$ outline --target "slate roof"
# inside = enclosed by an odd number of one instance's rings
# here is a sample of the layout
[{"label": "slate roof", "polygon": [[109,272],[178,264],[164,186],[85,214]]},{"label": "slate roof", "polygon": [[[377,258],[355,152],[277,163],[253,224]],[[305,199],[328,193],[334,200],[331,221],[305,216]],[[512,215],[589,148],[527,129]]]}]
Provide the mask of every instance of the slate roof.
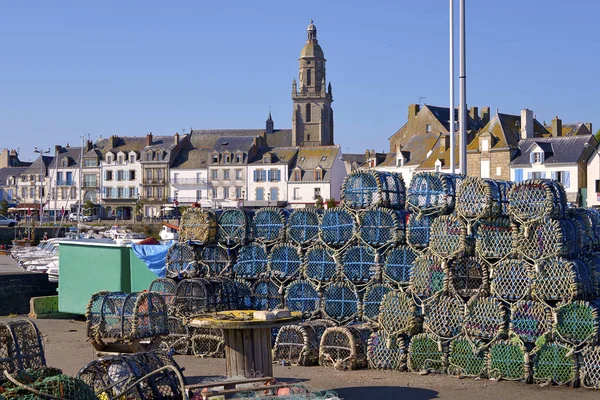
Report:
[{"label": "slate roof", "polygon": [[[530,160],[530,155],[533,150],[537,148],[536,145],[542,148],[545,153],[543,164],[571,164],[584,161],[589,157],[594,150],[593,147],[596,146],[597,142],[593,135],[578,135],[576,136],[536,138],[526,139],[521,140],[518,145],[519,152],[517,156],[510,164],[511,166],[526,165],[531,165]],[[591,147],[585,147],[585,143],[590,143]]]},{"label": "slate roof", "polygon": [[212,149],[217,151],[221,153],[225,151],[229,151],[232,153],[239,151],[243,152],[247,154],[249,153],[253,146],[255,141],[255,137],[251,136],[226,136],[224,137],[219,137],[212,148]]},{"label": "slate roof", "polygon": [[[53,159],[49,166],[50,169],[59,168],[66,168],[73,169],[78,168],[79,164],[80,157],[82,149],[81,147],[61,147],[59,153],[57,154],[57,158]],[[62,167],[62,161],[65,157],[68,159],[68,163],[66,167]]]},{"label": "slate roof", "polygon": [[[591,133],[583,123],[577,123],[573,124],[562,124],[562,129],[561,136],[567,136],[586,135]],[[553,133],[552,125],[544,125],[544,127],[548,132],[551,136]]]},{"label": "slate roof", "polygon": [[[520,134],[521,126],[520,125],[521,119],[520,115],[516,115],[500,113],[496,113],[489,122],[467,146],[467,151],[478,151],[479,147],[479,136],[486,132],[490,132],[493,138],[490,148],[495,150],[504,149],[510,149],[514,150],[518,148],[521,132]],[[534,118],[533,135],[539,137],[549,134],[543,125]]]},{"label": "slate roof", "polygon": [[[248,164],[257,164],[262,165],[267,164],[290,164],[290,162],[294,162],[297,154],[299,150],[299,147],[279,147],[277,148],[273,148],[265,149],[258,155],[254,161]],[[271,160],[269,163],[265,163],[263,160],[265,155],[271,154]]]},{"label": "slate roof", "polygon": [[199,148],[212,148],[220,137],[232,137],[249,136],[253,137],[265,135],[269,147],[286,147],[291,146],[292,129],[273,130],[275,132],[268,134],[265,133],[265,129],[223,129],[221,130],[191,130],[191,142],[194,147]]},{"label": "slate roof", "polygon": [[387,167],[395,167],[396,165],[396,153],[386,153],[386,156],[384,160],[376,166]]},{"label": "slate roof", "polygon": [[170,168],[187,169],[194,169],[207,168],[207,159],[210,149],[206,148],[192,148],[190,149],[183,149],[178,155],[173,164]]},{"label": "slate roof", "polygon": [[331,169],[336,160],[340,151],[340,145],[336,145],[332,146],[308,147],[300,147],[299,146],[295,164],[290,167],[290,177],[294,168],[299,167],[302,171],[302,182],[314,182],[314,171],[320,167],[323,171],[323,182],[329,182],[331,179]]},{"label": "slate roof", "polygon": [[[441,107],[428,105],[424,105],[421,110],[428,109],[444,127],[449,133],[450,129],[449,124],[449,119],[450,111],[449,107]],[[467,113],[467,130],[479,130],[481,127],[478,121],[476,121]],[[455,121],[458,121],[459,114],[459,110],[455,108]]]},{"label": "slate roof", "polygon": [[17,177],[19,177],[23,171],[24,172],[28,167],[29,166],[25,166],[23,167],[9,167],[1,168],[0,171],[0,186],[6,186],[7,184],[7,179],[12,176]]},{"label": "slate roof", "polygon": [[109,150],[117,153],[122,150],[124,153],[128,153],[131,151],[139,152],[138,153],[146,147],[146,138],[137,136],[118,136],[117,139],[116,145],[113,147],[110,146],[110,138],[101,139],[96,142],[97,149],[103,154],[106,154]]},{"label": "slate roof", "polygon": [[[43,168],[46,174],[48,167],[51,163],[54,157],[50,156],[40,156],[28,167],[20,174],[31,175],[40,175],[40,169]],[[43,161],[43,167],[41,166]]]},{"label": "slate roof", "polygon": [[414,135],[407,144],[403,146],[401,152],[410,152],[409,160],[403,165],[410,166],[419,166],[427,157],[427,153],[431,150],[435,150],[436,146],[439,146],[440,137],[439,133],[425,133],[427,134]]}]

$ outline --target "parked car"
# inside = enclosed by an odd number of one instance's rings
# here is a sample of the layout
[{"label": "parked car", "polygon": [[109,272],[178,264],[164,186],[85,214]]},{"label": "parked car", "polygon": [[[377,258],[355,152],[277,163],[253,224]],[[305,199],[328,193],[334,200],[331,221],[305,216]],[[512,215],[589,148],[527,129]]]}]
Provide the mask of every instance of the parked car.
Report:
[{"label": "parked car", "polygon": [[76,221],[91,222],[93,218],[93,216],[88,216],[81,214],[80,213],[78,217],[76,213],[71,213],[68,218],[68,220],[72,222]]},{"label": "parked car", "polygon": [[0,226],[4,226],[13,227],[16,225],[17,225],[17,221],[15,219],[11,219],[6,217],[2,215],[0,215]]}]

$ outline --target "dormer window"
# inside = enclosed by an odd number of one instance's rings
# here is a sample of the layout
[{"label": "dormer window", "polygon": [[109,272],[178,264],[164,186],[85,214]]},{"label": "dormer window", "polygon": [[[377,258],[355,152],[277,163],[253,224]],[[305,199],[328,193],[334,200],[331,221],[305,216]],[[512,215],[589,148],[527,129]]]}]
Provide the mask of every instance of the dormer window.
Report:
[{"label": "dormer window", "polygon": [[236,161],[234,162],[238,163],[242,163],[242,160],[243,158],[241,154],[237,154],[236,157]]},{"label": "dormer window", "polygon": [[543,152],[539,151],[535,151],[537,152],[533,152],[531,156],[531,162],[532,164],[536,164],[543,163],[544,159],[544,155]]},{"label": "dormer window", "polygon": [[432,125],[430,124],[426,124],[426,133],[431,133],[432,129]]},{"label": "dormer window", "polygon": [[111,164],[113,160],[112,155],[108,154],[106,156],[106,163]]},{"label": "dormer window", "polygon": [[136,161],[136,155],[134,154],[130,154],[129,157],[129,162],[131,163],[135,163]]},{"label": "dormer window", "polygon": [[224,162],[228,164],[229,164],[231,160],[231,156],[228,154],[226,154],[224,158],[225,160]]},{"label": "dormer window", "polygon": [[120,164],[124,164],[124,157],[123,155],[119,155],[118,158],[118,163]]},{"label": "dormer window", "polygon": [[439,172],[441,171],[442,163],[440,159],[437,159],[434,164],[435,172]]},{"label": "dormer window", "polygon": [[68,160],[65,158],[64,157],[61,161],[61,166],[63,167],[67,167],[68,165]]},{"label": "dormer window", "polygon": [[302,179],[302,171],[299,169],[295,169],[293,173],[293,180],[296,181],[301,181]]},{"label": "dormer window", "polygon": [[323,178],[323,170],[321,168],[317,168],[314,172],[314,180],[317,181],[321,181]]},{"label": "dormer window", "polygon": [[481,142],[481,151],[484,152],[488,152],[489,150],[489,141],[486,139],[482,139]]},{"label": "dormer window", "polygon": [[212,159],[212,163],[215,164],[219,162],[219,158],[218,154],[213,154]]}]

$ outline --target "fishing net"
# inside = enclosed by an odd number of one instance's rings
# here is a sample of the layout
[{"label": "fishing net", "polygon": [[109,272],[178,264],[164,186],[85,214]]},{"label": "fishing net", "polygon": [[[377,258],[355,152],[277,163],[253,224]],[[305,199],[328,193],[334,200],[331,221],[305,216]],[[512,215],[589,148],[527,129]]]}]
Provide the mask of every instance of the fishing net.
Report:
[{"label": "fishing net", "polygon": [[571,349],[558,343],[547,343],[541,346],[535,353],[533,364],[533,379],[535,383],[543,383],[552,382],[560,385],[572,383],[576,380],[578,375],[575,357],[571,353]]},{"label": "fishing net", "polygon": [[315,210],[309,209],[298,209],[291,213],[288,219],[287,234],[290,241],[296,244],[302,245],[309,244],[317,239],[319,231],[319,217]]},{"label": "fishing net", "polygon": [[168,334],[168,310],[164,299],[160,294],[149,292],[133,293],[127,294],[119,292],[99,292],[93,294],[87,306],[86,315],[86,326],[88,338],[138,339],[155,337]]},{"label": "fishing net", "polygon": [[520,223],[534,221],[546,217],[557,219],[561,219],[565,217],[567,206],[566,194],[561,184],[555,181],[547,179],[532,179],[517,183],[509,190],[509,214],[511,218]]},{"label": "fishing net", "polygon": [[271,310],[281,308],[283,303],[283,297],[279,290],[279,288],[274,282],[267,278],[263,278],[255,282],[252,288],[252,300],[253,308],[257,310]]},{"label": "fishing net", "polygon": [[493,295],[505,301],[511,302],[523,299],[530,295],[533,277],[533,269],[525,260],[509,259],[504,259],[494,265],[491,271],[491,291]]},{"label": "fishing net", "polygon": [[462,176],[450,174],[434,172],[420,172],[413,175],[407,194],[406,206],[407,210],[420,214],[438,214],[449,214],[454,210],[456,198],[456,190],[457,182],[463,179]]},{"label": "fishing net", "polygon": [[581,299],[589,297],[592,290],[589,270],[586,264],[579,260],[568,260],[561,258],[552,258],[540,261],[537,265],[537,270],[535,274],[535,278],[532,284],[532,294],[541,301],[556,300],[562,300]]},{"label": "fishing net", "polygon": [[581,240],[581,244],[582,250],[589,251],[594,247],[595,243],[594,229],[591,214],[587,209],[581,208],[568,208],[567,211],[567,218],[577,222],[576,226],[580,228],[582,232],[580,233]]},{"label": "fishing net", "polygon": [[319,361],[319,347],[322,335],[327,328],[334,325],[323,320],[302,322],[298,325],[287,325],[280,328],[276,338],[273,350],[273,360],[277,362],[283,362],[289,364],[305,366],[310,366],[317,365]]},{"label": "fishing net", "polygon": [[388,250],[383,267],[383,274],[385,278],[401,286],[406,286],[408,285],[413,264],[418,255],[415,251],[408,246],[399,246]]},{"label": "fishing net", "polygon": [[580,251],[580,237],[581,230],[576,226],[576,222],[568,220],[556,220],[545,218],[527,225],[523,225],[518,229],[517,249],[523,256],[531,260],[539,260],[551,257],[561,256],[566,257],[575,257]]},{"label": "fishing net", "polygon": [[362,319],[365,321],[371,321],[375,322],[378,320],[380,309],[380,305],[382,301],[384,296],[388,293],[392,291],[392,289],[389,285],[385,284],[377,283],[379,284],[373,284],[368,286],[364,293],[362,301]]},{"label": "fishing net", "polygon": [[574,301],[559,304],[555,310],[555,316],[554,331],[561,340],[574,346],[578,346],[584,344],[592,344],[597,342],[600,322],[599,310],[600,306],[600,300],[590,302],[584,301]]},{"label": "fishing net", "polygon": [[318,285],[330,282],[336,275],[338,271],[338,266],[334,257],[333,252],[319,245],[314,245],[306,251],[304,265],[304,273],[307,279]]},{"label": "fishing net", "polygon": [[302,262],[299,250],[290,244],[280,244],[275,246],[270,250],[269,263],[270,275],[274,281],[282,283],[294,278],[299,275]]},{"label": "fishing net", "polygon": [[304,280],[297,280],[288,285],[285,292],[285,306],[291,311],[301,312],[305,317],[310,317],[317,313],[321,308],[321,298],[317,290],[311,282]]},{"label": "fishing net", "polygon": [[363,212],[360,217],[360,222],[358,226],[358,234],[361,240],[367,244],[374,247],[379,247],[396,242],[403,238],[403,234],[399,235],[399,233],[404,231],[403,227],[398,219],[398,214],[391,210],[379,208]]},{"label": "fishing net", "polygon": [[240,279],[236,279],[233,281],[233,285],[237,294],[238,304],[239,309],[252,309],[252,295],[251,297],[252,292],[251,283],[248,281]]},{"label": "fishing net", "polygon": [[593,235],[593,242],[592,246],[594,250],[598,250],[600,247],[600,211],[592,208],[587,208],[585,211],[589,218],[591,223]]},{"label": "fishing net", "polygon": [[372,333],[367,344],[367,358],[370,369],[399,371],[406,371],[407,366],[408,346],[408,338],[405,336],[392,336],[382,331]]},{"label": "fishing net", "polygon": [[500,301],[491,297],[473,297],[467,304],[463,326],[463,330],[468,337],[481,339],[492,340],[506,334],[508,326],[508,316],[507,311]]},{"label": "fishing net", "polygon": [[487,373],[486,358],[487,351],[484,348],[484,343],[477,341],[474,342],[464,337],[458,337],[450,341],[448,360],[448,373],[452,375],[464,377],[485,377]]},{"label": "fishing net", "polygon": [[253,230],[253,239],[267,244],[285,240],[285,229],[286,217],[282,209],[271,207],[266,207],[258,210],[254,216],[252,224]]},{"label": "fishing net", "polygon": [[440,291],[447,290],[448,284],[448,279],[447,272],[442,265],[442,260],[434,256],[428,255],[421,255],[414,261],[409,283],[409,288],[412,293],[422,299],[429,297]]},{"label": "fishing net", "polygon": [[97,398],[93,391],[86,383],[79,379],[62,374],[61,370],[54,368],[42,368],[40,369],[28,369],[23,371],[19,371],[11,377],[11,381],[7,381],[2,385],[0,380],[0,399],[39,400],[47,399],[80,400],[96,400]]},{"label": "fishing net", "polygon": [[195,278],[180,281],[177,287],[175,301],[177,314],[189,317],[209,312],[214,312],[239,309],[237,290],[235,284],[231,280],[224,278]]},{"label": "fishing net", "polygon": [[249,218],[245,211],[241,209],[235,208],[225,210],[219,215],[218,222],[218,230],[217,239],[219,243],[232,244],[245,244],[250,238],[250,223]]},{"label": "fishing net", "polygon": [[348,282],[336,282],[328,286],[323,293],[323,310],[324,314],[327,318],[341,322],[349,321],[357,317],[358,313],[358,307],[359,299],[355,288]]},{"label": "fishing net", "polygon": [[453,338],[459,335],[465,320],[465,306],[462,300],[456,297],[437,295],[430,299],[425,303],[424,318],[424,326],[426,330],[440,338],[445,339]]},{"label": "fishing net", "polygon": [[149,292],[159,293],[164,299],[167,307],[170,313],[174,309],[175,305],[175,299],[177,284],[174,280],[166,278],[158,278],[151,282],[149,288]]},{"label": "fishing net", "polygon": [[182,318],[171,316],[168,319],[168,326],[169,334],[163,338],[160,344],[160,349],[175,354],[187,355],[190,348],[190,335],[188,326],[184,322]]},{"label": "fishing net", "polygon": [[467,237],[467,232],[465,224],[457,216],[451,215],[444,215],[436,218],[432,223],[430,230],[430,242],[429,247],[430,251],[439,257],[449,258],[472,254],[473,246],[472,239]]},{"label": "fishing net", "polygon": [[189,208],[181,214],[179,225],[179,241],[186,243],[190,242],[194,244],[205,244],[212,243],[216,240],[217,232],[217,219],[216,215],[212,210],[203,208]]},{"label": "fishing net", "polygon": [[416,249],[423,249],[428,247],[430,243],[431,229],[432,224],[435,219],[435,216],[423,215],[413,213],[409,215],[406,225],[406,241],[408,245]]},{"label": "fishing net", "polygon": [[541,336],[552,329],[553,319],[552,310],[546,304],[539,302],[527,300],[521,300],[511,304],[510,321],[509,329],[510,333],[517,336],[524,342],[529,343],[533,343]]},{"label": "fishing net", "polygon": [[579,368],[580,374],[580,382],[583,387],[594,389],[600,389],[600,345],[593,346],[587,346],[581,353]]},{"label": "fishing net", "polygon": [[522,343],[517,340],[500,340],[492,343],[487,354],[487,362],[488,374],[490,378],[509,380],[527,380],[529,376],[529,355]]},{"label": "fishing net", "polygon": [[375,250],[366,246],[350,246],[344,253],[342,259],[343,272],[348,280],[354,283],[366,283],[375,275],[377,268],[376,259],[378,258]]},{"label": "fishing net", "polygon": [[458,215],[465,219],[470,226],[479,219],[497,217],[503,215],[508,208],[507,188],[512,185],[508,182],[476,177],[466,177],[457,188],[456,193],[457,200],[455,209]]},{"label": "fishing net", "polygon": [[402,292],[391,292],[384,295],[380,305],[379,324],[381,330],[392,336],[407,335],[414,335],[422,332],[423,319],[421,307],[417,305],[412,297]]},{"label": "fishing net", "polygon": [[358,170],[347,175],[342,185],[341,199],[345,206],[355,209],[365,209],[379,206],[396,209],[403,209],[405,205],[406,197],[405,183],[400,174],[370,170]]},{"label": "fishing net", "polygon": [[209,245],[199,249],[198,259],[200,263],[205,266],[205,270],[207,270],[209,276],[221,276],[227,274],[231,260],[230,254],[231,250],[222,248],[222,247],[215,245]]},{"label": "fishing net", "polygon": [[250,244],[240,248],[236,262],[233,267],[233,271],[236,277],[241,278],[254,278],[264,276],[268,270],[268,258],[265,247],[258,244]]},{"label": "fishing net", "polygon": [[166,276],[169,278],[191,278],[195,277],[200,273],[196,259],[196,254],[194,249],[192,246],[185,243],[176,243],[167,250],[166,261]]},{"label": "fishing net", "polygon": [[410,372],[422,372],[431,371],[441,373],[445,371],[447,359],[447,350],[443,344],[434,336],[427,333],[422,333],[412,337],[408,350],[408,360],[407,365]]},{"label": "fishing net", "polygon": [[320,225],[320,230],[319,235],[322,242],[328,246],[342,246],[348,243],[354,238],[356,229],[356,222],[354,217],[347,210],[337,207],[335,208],[329,208],[323,212],[323,214]]},{"label": "fishing net", "polygon": [[455,260],[450,263],[451,277],[450,283],[454,292],[460,296],[465,297],[471,297],[483,292],[489,291],[489,274],[487,268],[480,258],[476,257],[463,257]]},{"label": "fishing net", "polygon": [[590,277],[590,283],[589,283],[591,290],[593,293],[592,298],[596,298],[600,297],[600,253],[596,252],[588,252],[583,254],[583,261],[587,265]]},{"label": "fishing net", "polygon": [[330,327],[326,329],[321,338],[319,349],[319,365],[324,366],[331,366],[339,370],[353,370],[367,367],[368,363],[367,358],[367,343],[369,338],[373,331],[368,325],[353,325],[344,327]]},{"label": "fishing net", "polygon": [[0,382],[2,379],[2,371],[13,372],[30,368],[37,369],[44,367],[46,363],[42,341],[38,328],[31,320],[16,320],[10,321],[0,322]]},{"label": "fishing net", "polygon": [[513,227],[509,219],[502,217],[481,220],[474,226],[475,249],[477,254],[482,258],[501,259],[510,256],[515,250],[514,246]]},{"label": "fishing net", "polygon": [[224,335],[223,331],[219,329],[204,328],[196,329],[190,337],[190,339],[192,354],[197,357],[206,358],[223,358],[225,355],[225,350]]}]

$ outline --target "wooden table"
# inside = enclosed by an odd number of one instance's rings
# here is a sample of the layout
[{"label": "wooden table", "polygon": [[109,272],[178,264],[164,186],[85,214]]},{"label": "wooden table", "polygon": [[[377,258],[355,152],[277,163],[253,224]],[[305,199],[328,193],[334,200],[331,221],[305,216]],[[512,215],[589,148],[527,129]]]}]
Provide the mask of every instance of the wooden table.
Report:
[{"label": "wooden table", "polygon": [[[273,376],[272,357],[271,329],[298,322],[301,318],[301,312],[293,312],[291,317],[265,321],[250,319],[254,311],[250,310],[221,311],[214,316],[198,317],[190,320],[189,327],[223,329],[226,361],[226,372],[228,377],[255,377],[257,373],[266,376]],[[223,319],[226,315],[230,319]]]}]

